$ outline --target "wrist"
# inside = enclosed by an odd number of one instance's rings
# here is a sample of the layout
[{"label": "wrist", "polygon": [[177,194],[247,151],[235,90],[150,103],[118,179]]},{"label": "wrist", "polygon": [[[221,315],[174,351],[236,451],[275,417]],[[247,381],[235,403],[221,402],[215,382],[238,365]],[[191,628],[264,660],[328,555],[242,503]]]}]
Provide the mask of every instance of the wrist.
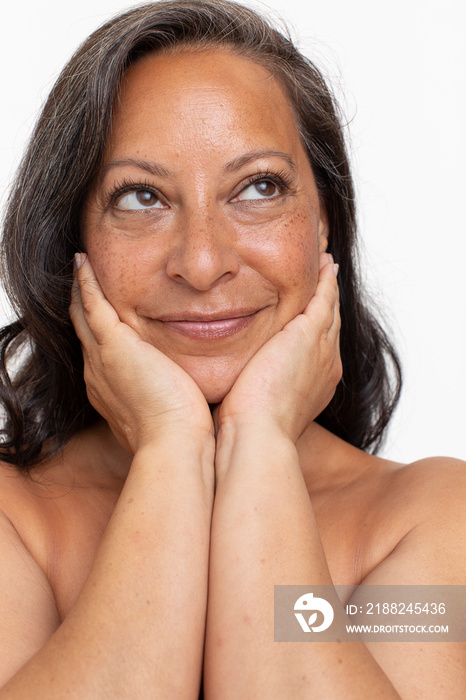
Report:
[{"label": "wrist", "polygon": [[300,424],[300,415],[294,417],[292,411],[287,413],[283,411],[275,413],[269,410],[260,411],[260,406],[256,410],[242,411],[234,413],[219,412],[217,424],[218,426],[218,434],[224,428],[225,432],[234,431],[259,433],[273,437],[281,437],[295,444],[304,430]]},{"label": "wrist", "polygon": [[169,414],[168,416],[160,416],[139,426],[137,430],[131,437],[134,444],[133,454],[149,446],[169,443],[178,444],[181,449],[185,440],[188,445],[201,447],[215,441],[213,422],[209,413],[209,421],[194,420],[192,416],[188,417],[181,417],[178,415]]},{"label": "wrist", "polygon": [[281,425],[279,420],[272,413],[248,412],[241,411],[237,413],[231,413],[227,415],[220,413],[218,419],[217,442],[219,438],[231,435],[260,435],[281,436],[288,438],[287,433]]},{"label": "wrist", "polygon": [[295,444],[275,420],[271,417],[256,417],[238,416],[224,421],[218,431],[216,443],[215,468],[217,479],[222,477],[233,468],[241,469],[243,465],[254,464],[259,469],[270,462],[271,457],[275,463],[276,455],[282,455],[286,463],[290,457],[295,460],[297,453]]},{"label": "wrist", "polygon": [[201,481],[208,493],[213,492],[214,476],[215,441],[213,431],[201,430],[189,430],[186,426],[182,429],[171,426],[165,426],[154,434],[148,435],[139,443],[138,448],[133,456],[132,471],[141,470],[145,472],[149,471],[153,474],[158,474],[158,478],[166,477],[172,480],[178,477],[187,484],[193,479]]}]

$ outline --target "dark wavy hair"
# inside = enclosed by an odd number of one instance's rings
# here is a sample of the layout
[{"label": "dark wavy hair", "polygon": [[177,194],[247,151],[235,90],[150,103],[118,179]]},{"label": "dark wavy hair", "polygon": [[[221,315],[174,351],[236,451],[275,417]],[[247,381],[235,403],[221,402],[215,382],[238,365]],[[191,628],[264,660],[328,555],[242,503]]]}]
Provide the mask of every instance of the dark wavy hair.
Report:
[{"label": "dark wavy hair", "polygon": [[340,264],[342,379],[330,404],[316,421],[353,445],[376,452],[398,399],[401,384],[400,365],[390,341],[364,301],[356,261],[356,222],[353,186],[338,108],[331,92],[317,68],[293,46],[293,42],[252,10],[227,0],[170,0],[138,6],[108,21],[86,40],[62,71],[42,111],[15,179],[5,216],[2,257],[4,281],[18,319],[0,331],[0,396],[6,416],[0,455],[5,461],[27,469],[60,450],[75,432],[94,422],[98,416],[87,399],[83,375],[83,357],[68,314],[74,252],[83,248],[80,236],[80,216],[86,196],[100,166],[121,79],[128,67],[149,52],[187,48],[225,47],[265,66],[279,82],[290,99],[321,198],[327,210],[330,232],[328,249]]}]

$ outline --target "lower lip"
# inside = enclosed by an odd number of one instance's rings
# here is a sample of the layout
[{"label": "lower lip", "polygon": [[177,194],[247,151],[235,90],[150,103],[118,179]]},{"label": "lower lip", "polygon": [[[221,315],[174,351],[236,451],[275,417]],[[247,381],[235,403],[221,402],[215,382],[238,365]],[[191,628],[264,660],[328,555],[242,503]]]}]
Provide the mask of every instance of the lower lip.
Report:
[{"label": "lower lip", "polygon": [[165,321],[163,325],[176,332],[191,338],[202,339],[213,339],[225,337],[236,333],[250,325],[257,313],[242,317],[201,322],[187,321]]}]

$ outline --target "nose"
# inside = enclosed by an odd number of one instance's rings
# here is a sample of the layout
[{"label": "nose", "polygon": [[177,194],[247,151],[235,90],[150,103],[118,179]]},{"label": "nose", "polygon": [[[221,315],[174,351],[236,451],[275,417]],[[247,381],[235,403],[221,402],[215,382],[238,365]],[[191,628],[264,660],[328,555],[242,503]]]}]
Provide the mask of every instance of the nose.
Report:
[{"label": "nose", "polygon": [[206,291],[220,283],[234,277],[237,273],[239,268],[239,260],[235,250],[235,238],[234,233],[220,214],[210,211],[208,207],[200,207],[186,213],[177,223],[177,229],[166,264],[166,272],[169,277],[180,283],[188,285],[200,291]]}]

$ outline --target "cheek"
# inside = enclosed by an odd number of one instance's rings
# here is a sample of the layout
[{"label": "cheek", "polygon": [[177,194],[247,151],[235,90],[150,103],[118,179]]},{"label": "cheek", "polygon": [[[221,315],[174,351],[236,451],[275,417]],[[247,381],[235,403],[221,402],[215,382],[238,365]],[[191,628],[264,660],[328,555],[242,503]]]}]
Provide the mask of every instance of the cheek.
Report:
[{"label": "cheek", "polygon": [[142,287],[145,276],[144,272],[145,262],[139,245],[139,251],[135,245],[134,250],[126,243],[115,238],[110,243],[105,235],[96,235],[89,240],[87,246],[87,252],[94,269],[97,278],[105,295],[110,302],[119,312],[126,306],[134,302],[142,292]]},{"label": "cheek", "polygon": [[288,295],[295,305],[304,307],[308,302],[315,291],[317,283],[319,268],[319,254],[318,239],[315,227],[309,216],[303,213],[298,213],[284,222],[278,234],[277,240],[279,244],[275,248],[275,268],[277,272],[277,285],[284,295]]}]

